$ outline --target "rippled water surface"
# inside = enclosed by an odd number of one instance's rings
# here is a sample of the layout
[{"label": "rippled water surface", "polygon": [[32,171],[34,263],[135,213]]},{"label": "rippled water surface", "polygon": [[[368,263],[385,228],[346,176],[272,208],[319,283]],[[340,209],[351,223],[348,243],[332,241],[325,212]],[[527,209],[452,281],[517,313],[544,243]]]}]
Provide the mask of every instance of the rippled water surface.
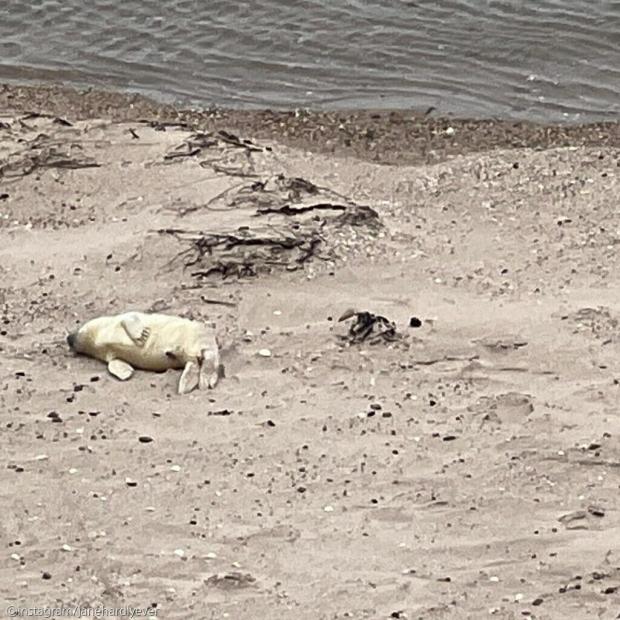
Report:
[{"label": "rippled water surface", "polygon": [[588,120],[618,117],[620,110],[620,0],[252,0],[0,0],[0,80],[41,79],[139,91],[164,100],[202,105],[217,104],[238,107],[389,107],[422,109],[433,105],[440,111],[470,116],[495,116],[544,120]]}]

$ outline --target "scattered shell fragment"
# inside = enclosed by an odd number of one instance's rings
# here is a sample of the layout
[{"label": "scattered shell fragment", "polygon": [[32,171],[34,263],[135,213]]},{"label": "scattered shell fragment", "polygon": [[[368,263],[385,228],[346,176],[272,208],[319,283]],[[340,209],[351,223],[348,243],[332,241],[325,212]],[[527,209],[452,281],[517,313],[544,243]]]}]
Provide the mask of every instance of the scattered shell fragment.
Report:
[{"label": "scattered shell fragment", "polygon": [[270,357],[273,355],[272,354],[271,350],[267,349],[261,349],[258,351],[258,355],[262,357]]}]

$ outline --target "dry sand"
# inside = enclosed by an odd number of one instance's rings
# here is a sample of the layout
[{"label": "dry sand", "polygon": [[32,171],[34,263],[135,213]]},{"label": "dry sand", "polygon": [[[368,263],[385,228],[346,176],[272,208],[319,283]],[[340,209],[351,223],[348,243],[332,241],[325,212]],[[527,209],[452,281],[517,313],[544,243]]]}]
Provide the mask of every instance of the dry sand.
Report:
[{"label": "dry sand", "polygon": [[[257,131],[239,135],[253,142],[238,145],[230,134],[198,134],[196,128],[68,114],[69,125],[53,117],[26,115],[23,102],[10,106],[5,88],[0,129],[0,336],[2,428],[0,603],[27,606],[155,606],[161,618],[297,619],[464,618],[610,619],[620,617],[620,295],[619,291],[620,197],[618,129],[610,125],[607,146],[485,145],[423,161],[392,165],[312,151]],[[71,355],[64,341],[65,331],[93,316],[130,309],[157,310],[214,321],[222,340],[226,377],[214,391],[175,395],[178,373],[138,373],[126,384],[114,380],[99,362]],[[396,322],[401,338],[391,343],[346,345],[338,316],[350,306],[383,314]],[[234,233],[262,245],[234,245]],[[423,320],[420,329],[407,326],[412,315]],[[318,187],[293,182],[299,176]]]}]

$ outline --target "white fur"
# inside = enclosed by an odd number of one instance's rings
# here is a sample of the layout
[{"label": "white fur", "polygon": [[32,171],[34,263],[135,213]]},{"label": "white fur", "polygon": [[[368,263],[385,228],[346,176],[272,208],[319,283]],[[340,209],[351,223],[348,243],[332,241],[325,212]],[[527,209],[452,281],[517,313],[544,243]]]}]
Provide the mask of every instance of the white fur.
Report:
[{"label": "white fur", "polygon": [[184,368],[179,385],[179,393],[185,393],[197,387],[214,387],[218,380],[219,364],[219,350],[214,330],[203,323],[171,315],[130,312],[119,315],[100,317],[87,322],[76,332],[69,336],[69,343],[75,351],[106,362],[111,373],[120,378],[125,379],[131,376],[133,368],[155,371],[162,371],[172,368]]}]

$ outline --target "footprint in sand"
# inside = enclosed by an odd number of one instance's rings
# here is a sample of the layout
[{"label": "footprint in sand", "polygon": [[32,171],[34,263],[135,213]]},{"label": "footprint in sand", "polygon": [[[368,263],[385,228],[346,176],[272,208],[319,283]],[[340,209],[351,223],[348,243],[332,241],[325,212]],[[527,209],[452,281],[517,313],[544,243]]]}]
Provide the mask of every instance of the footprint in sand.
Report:
[{"label": "footprint in sand", "polygon": [[467,409],[476,416],[482,415],[482,422],[489,422],[509,424],[519,424],[534,411],[534,406],[530,395],[517,392],[509,392],[488,396],[483,396],[474,404],[469,406]]}]

